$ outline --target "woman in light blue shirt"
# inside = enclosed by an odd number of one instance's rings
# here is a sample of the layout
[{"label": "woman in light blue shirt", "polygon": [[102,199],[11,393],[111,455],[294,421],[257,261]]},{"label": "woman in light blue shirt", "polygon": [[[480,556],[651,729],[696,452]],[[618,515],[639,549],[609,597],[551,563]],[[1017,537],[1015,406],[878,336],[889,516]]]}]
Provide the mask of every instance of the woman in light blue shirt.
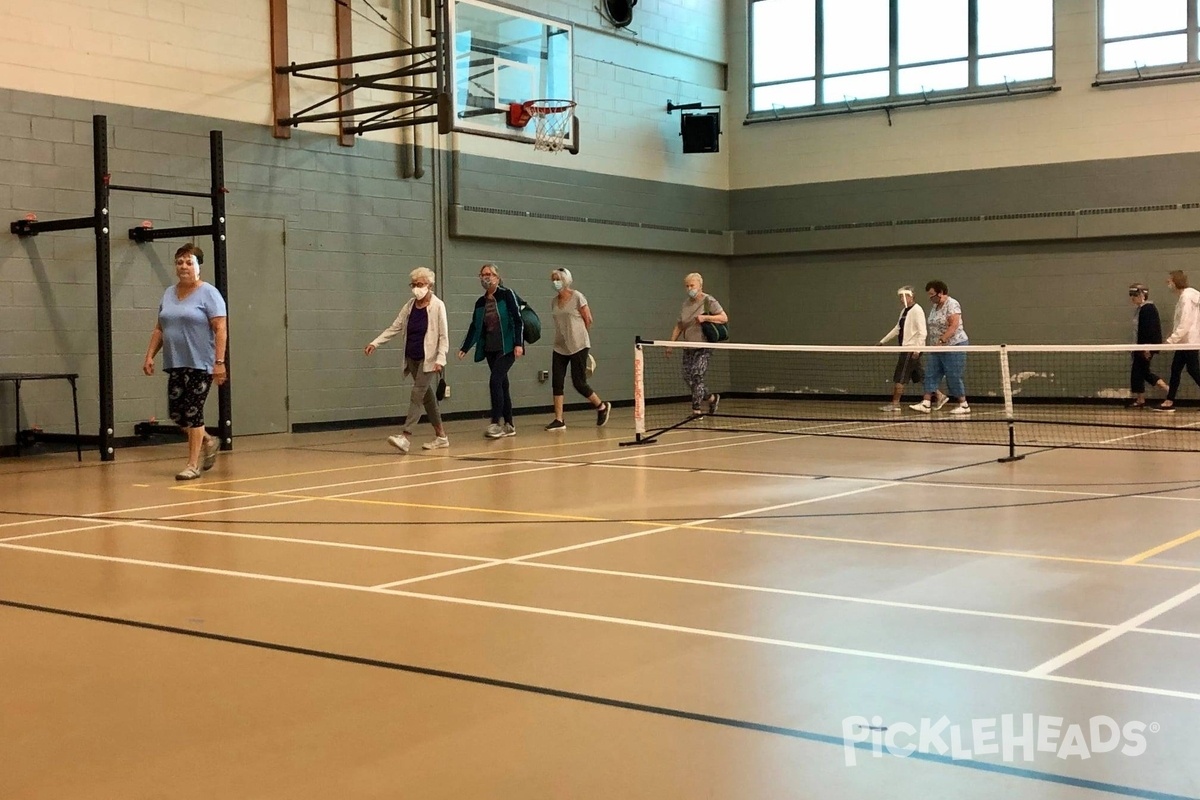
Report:
[{"label": "woman in light blue shirt", "polygon": [[[955,415],[970,414],[970,408],[966,395],[964,380],[966,352],[929,352],[929,362],[925,375],[923,401],[909,407],[913,410],[926,414],[939,409],[946,403],[948,396],[940,396],[935,406],[931,401],[941,379],[945,377],[949,395],[957,398],[959,404],[949,412]],[[970,343],[963,325],[961,307],[958,301],[948,295],[948,287],[939,279],[926,284],[927,294],[932,303],[927,324],[929,343],[935,346],[964,346]]]},{"label": "woman in light blue shirt", "polygon": [[168,373],[168,408],[170,417],[188,436],[189,455],[186,467],[176,475],[176,480],[194,480],[214,465],[219,448],[219,440],[207,434],[204,425],[203,408],[213,381],[222,386],[227,378],[225,359],[227,332],[227,311],[224,299],[216,288],[199,277],[204,252],[196,245],[186,244],[178,249],[174,257],[178,283],[166,290],[160,304],[157,324],[152,332],[143,367],[145,375],[153,375],[155,355],[162,349],[164,371]]}]

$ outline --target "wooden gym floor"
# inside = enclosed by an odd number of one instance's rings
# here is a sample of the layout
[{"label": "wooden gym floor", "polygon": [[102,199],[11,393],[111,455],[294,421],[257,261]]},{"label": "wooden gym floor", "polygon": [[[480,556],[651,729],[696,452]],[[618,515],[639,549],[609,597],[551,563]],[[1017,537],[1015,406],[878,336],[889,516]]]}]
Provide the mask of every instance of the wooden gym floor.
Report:
[{"label": "wooden gym floor", "polygon": [[[1200,696],[1200,464],[1195,454],[1053,450],[998,465],[1002,449],[761,434],[673,433],[652,447],[618,448],[631,423],[620,411],[603,430],[585,413],[570,414],[565,434],[545,434],[542,417],[518,419],[518,437],[485,441],[480,424],[451,423],[451,449],[400,456],[385,443],[386,430],[243,438],[198,482],[177,484],[183,445],[122,450],[115,463],[74,465],[73,454],[0,461],[0,795],[6,800],[92,798],[846,798],[854,796],[1000,798],[1199,797],[1200,767],[1194,736]],[[1143,732],[1140,755],[1087,740],[1088,759],[1062,745],[1097,716]],[[962,747],[899,757],[876,743],[942,718],[945,743],[957,728]],[[1003,716],[1055,731],[1047,747],[1015,745],[1000,734]],[[988,730],[1010,751],[991,754],[973,726]]]}]

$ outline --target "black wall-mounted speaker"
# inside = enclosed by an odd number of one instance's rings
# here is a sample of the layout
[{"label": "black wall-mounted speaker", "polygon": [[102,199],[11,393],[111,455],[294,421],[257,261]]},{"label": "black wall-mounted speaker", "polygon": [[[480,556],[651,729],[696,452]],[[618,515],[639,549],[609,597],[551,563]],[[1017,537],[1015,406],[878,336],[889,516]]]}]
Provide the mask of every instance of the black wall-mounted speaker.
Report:
[{"label": "black wall-mounted speaker", "polygon": [[681,132],[684,153],[714,153],[719,151],[720,116],[719,112],[682,114],[681,119]]}]

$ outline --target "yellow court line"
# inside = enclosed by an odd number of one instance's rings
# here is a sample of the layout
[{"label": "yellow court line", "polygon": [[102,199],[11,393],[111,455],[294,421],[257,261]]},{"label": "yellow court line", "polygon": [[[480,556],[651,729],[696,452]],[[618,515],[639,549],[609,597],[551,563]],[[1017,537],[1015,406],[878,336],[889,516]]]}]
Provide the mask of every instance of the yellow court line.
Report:
[{"label": "yellow court line", "polygon": [[[315,496],[285,493],[263,492],[237,492],[239,497],[328,501],[413,508],[418,509],[439,510],[542,518],[567,522],[573,521],[588,522],[604,522],[640,525],[652,525],[659,524],[630,520],[613,520],[604,518],[491,508],[483,508],[397,501],[385,501],[333,496]],[[204,487],[178,487],[182,491],[209,492],[233,494],[235,490],[215,490]],[[120,519],[118,516],[108,519]]]},{"label": "yellow court line", "polygon": [[1144,560],[1155,556],[1200,537],[1200,529],[1190,533],[1139,553],[1126,559],[1121,563],[1134,565],[1141,564]]}]

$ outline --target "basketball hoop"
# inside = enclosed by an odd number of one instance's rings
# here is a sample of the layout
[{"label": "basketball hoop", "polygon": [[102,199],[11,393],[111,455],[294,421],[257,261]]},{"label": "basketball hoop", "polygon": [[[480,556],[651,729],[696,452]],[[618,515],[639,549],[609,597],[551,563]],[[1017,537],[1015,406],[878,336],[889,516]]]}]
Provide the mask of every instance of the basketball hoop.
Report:
[{"label": "basketball hoop", "polygon": [[565,149],[569,149],[565,142],[567,136],[572,130],[576,102],[568,100],[540,99],[528,101],[522,104],[524,109],[535,122],[535,150],[550,152],[559,152]]}]

